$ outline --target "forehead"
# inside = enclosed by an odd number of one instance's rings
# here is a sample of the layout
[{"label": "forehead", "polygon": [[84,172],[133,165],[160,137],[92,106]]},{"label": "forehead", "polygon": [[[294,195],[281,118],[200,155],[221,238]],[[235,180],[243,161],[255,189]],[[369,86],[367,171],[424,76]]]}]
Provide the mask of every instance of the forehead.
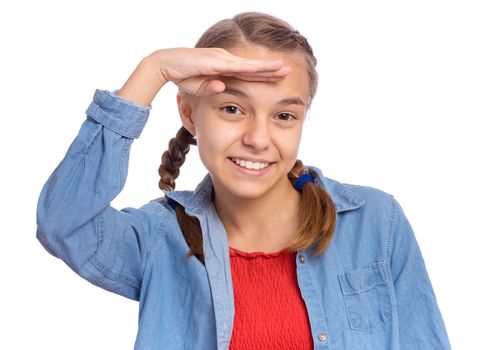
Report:
[{"label": "forehead", "polygon": [[309,77],[306,64],[305,59],[301,54],[288,52],[274,51],[268,49],[260,46],[247,46],[243,47],[237,47],[227,50],[234,55],[253,59],[270,60],[275,60],[279,59],[283,61],[285,65],[291,67],[291,73],[282,80],[275,82],[252,82],[241,80],[234,78],[225,78],[224,82],[233,85],[248,86],[254,90],[259,89],[272,90],[277,94],[295,95],[305,101],[309,101]]}]

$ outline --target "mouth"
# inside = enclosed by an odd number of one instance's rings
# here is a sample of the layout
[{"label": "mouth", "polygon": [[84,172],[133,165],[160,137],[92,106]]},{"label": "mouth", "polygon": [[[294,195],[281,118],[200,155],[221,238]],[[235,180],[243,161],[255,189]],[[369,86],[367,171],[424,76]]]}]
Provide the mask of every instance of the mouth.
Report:
[{"label": "mouth", "polygon": [[248,170],[256,171],[260,171],[265,169],[269,167],[275,163],[271,162],[259,161],[255,161],[244,159],[232,157],[227,159],[231,160],[235,165],[236,165],[241,168]]}]

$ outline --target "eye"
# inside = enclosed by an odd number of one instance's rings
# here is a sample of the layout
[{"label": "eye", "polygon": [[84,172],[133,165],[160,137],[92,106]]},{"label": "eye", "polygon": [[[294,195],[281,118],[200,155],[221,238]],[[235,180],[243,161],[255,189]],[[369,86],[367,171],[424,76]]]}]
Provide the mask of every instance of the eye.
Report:
[{"label": "eye", "polygon": [[290,113],[283,112],[276,115],[276,116],[279,120],[286,121],[290,121],[296,119],[297,119],[294,115]]},{"label": "eye", "polygon": [[236,114],[234,115],[242,114],[241,109],[240,111],[239,107],[232,105],[227,105],[229,106],[222,107],[222,111],[223,109],[225,113],[230,114]]}]

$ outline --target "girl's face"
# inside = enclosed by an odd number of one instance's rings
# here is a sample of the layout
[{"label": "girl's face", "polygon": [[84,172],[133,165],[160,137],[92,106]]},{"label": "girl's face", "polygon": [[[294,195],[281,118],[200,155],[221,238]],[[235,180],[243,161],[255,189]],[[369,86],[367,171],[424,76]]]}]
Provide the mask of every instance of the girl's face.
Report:
[{"label": "girl's face", "polygon": [[256,199],[268,194],[280,195],[294,190],[287,177],[296,160],[309,97],[308,75],[300,55],[269,51],[263,48],[252,47],[228,50],[238,56],[275,60],[279,59],[292,68],[291,73],[279,82],[249,82],[231,78],[223,78],[227,88],[224,92],[210,96],[191,97],[186,113],[182,117],[184,124],[189,131],[196,136],[198,149],[202,162],[211,175],[216,194],[247,199]]}]

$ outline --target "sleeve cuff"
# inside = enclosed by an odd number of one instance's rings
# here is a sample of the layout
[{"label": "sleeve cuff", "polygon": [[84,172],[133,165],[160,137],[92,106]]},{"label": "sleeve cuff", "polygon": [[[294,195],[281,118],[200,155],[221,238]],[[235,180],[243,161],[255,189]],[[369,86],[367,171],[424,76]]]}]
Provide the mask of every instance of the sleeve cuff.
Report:
[{"label": "sleeve cuff", "polygon": [[96,89],[93,99],[86,112],[87,116],[101,124],[105,127],[127,138],[138,138],[147,122],[151,106],[141,106],[126,100],[108,91]]}]

